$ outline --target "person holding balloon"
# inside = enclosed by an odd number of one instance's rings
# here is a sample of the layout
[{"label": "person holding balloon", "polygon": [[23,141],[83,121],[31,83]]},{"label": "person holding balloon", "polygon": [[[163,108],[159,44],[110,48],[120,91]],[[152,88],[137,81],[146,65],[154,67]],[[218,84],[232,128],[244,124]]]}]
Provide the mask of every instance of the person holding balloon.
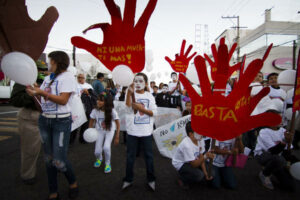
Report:
[{"label": "person holding balloon", "polygon": [[126,117],[127,143],[126,175],[123,181],[122,190],[132,185],[134,174],[133,168],[136,156],[137,146],[140,143],[144,153],[146,165],[148,186],[154,191],[155,189],[155,180],[153,159],[152,142],[152,136],[154,117],[153,117],[156,113],[157,107],[153,96],[147,89],[148,80],[147,76],[143,73],[137,73],[134,79],[134,83],[129,86],[126,96],[126,106],[128,107],[129,111]]},{"label": "person holding balloon", "polygon": [[93,128],[95,125],[99,134],[98,135],[95,146],[95,152],[96,160],[94,164],[95,169],[101,166],[103,158],[102,153],[104,150],[105,160],[105,166],[104,173],[111,173],[111,166],[110,162],[111,158],[111,143],[113,139],[116,130],[115,140],[114,138],[114,144],[119,144],[119,138],[120,126],[119,117],[115,109],[114,110],[113,97],[109,94],[104,93],[99,95],[98,94],[97,103],[97,108],[93,109],[90,115],[89,128]]},{"label": "person holding balloon", "polygon": [[39,118],[39,127],[45,158],[48,179],[49,195],[48,199],[59,199],[57,177],[58,172],[63,172],[69,182],[69,198],[72,199],[77,198],[79,190],[75,175],[71,164],[67,157],[68,148],[71,130],[72,119],[71,114],[71,103],[72,97],[76,92],[76,81],[72,73],[67,71],[69,64],[69,57],[64,51],[54,51],[49,54],[50,62],[50,68],[51,74],[45,78],[40,88],[38,87],[27,86],[26,92],[32,96],[36,96],[41,98],[41,103],[42,113]]}]

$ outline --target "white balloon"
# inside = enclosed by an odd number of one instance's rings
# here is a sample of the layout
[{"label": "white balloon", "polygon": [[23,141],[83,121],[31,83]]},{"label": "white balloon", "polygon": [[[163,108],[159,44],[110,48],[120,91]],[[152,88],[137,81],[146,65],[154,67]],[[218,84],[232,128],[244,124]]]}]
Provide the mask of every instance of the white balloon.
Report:
[{"label": "white balloon", "polygon": [[22,85],[31,85],[35,83],[37,78],[37,68],[36,64],[33,59],[29,56],[23,53],[19,52],[12,52],[7,54],[2,58],[1,65],[2,70],[6,76],[18,83]]},{"label": "white balloon", "polygon": [[165,71],[165,76],[168,77],[169,76],[169,72]]},{"label": "white balloon", "polygon": [[280,85],[280,86],[283,90],[287,91],[293,88],[294,88],[295,81],[296,77],[296,71],[294,70],[286,70],[282,71],[279,75],[277,80],[278,84],[289,84],[292,86],[288,86]]},{"label": "white balloon", "polygon": [[151,72],[153,70],[153,66],[151,65],[147,65],[146,67],[146,71],[149,72]]},{"label": "white balloon", "polygon": [[161,72],[158,72],[157,75],[158,78],[161,78]]},{"label": "white balloon", "polygon": [[152,65],[154,59],[153,52],[152,50],[146,50],[146,64],[148,65]]},{"label": "white balloon", "polygon": [[297,162],[293,164],[290,166],[290,173],[295,179],[300,180],[300,162]]},{"label": "white balloon", "polygon": [[69,66],[67,69],[67,71],[71,72],[75,77],[77,74],[77,68],[73,66]]},{"label": "white balloon", "polygon": [[134,75],[132,71],[128,66],[124,65],[118,65],[113,69],[112,74],[113,81],[117,84],[121,85],[122,86],[128,86],[133,83]]},{"label": "white balloon", "polygon": [[189,80],[190,81],[194,83],[195,84],[200,84],[197,72],[194,64],[190,64],[188,68],[187,67],[186,76]]},{"label": "white balloon", "polygon": [[150,77],[150,80],[153,81],[156,79],[156,74],[154,73],[152,73]]},{"label": "white balloon", "polygon": [[108,79],[112,79],[112,74],[108,74],[107,77]]},{"label": "white balloon", "polygon": [[89,143],[92,143],[96,141],[98,137],[98,131],[94,128],[90,128],[86,129],[83,135],[84,140]]},{"label": "white balloon", "polygon": [[294,88],[287,91],[287,95],[286,100],[292,99],[294,94],[294,89]]},{"label": "white balloon", "polygon": [[286,118],[286,119],[291,120],[292,116],[293,113],[292,108],[288,108],[285,112],[284,114]]}]

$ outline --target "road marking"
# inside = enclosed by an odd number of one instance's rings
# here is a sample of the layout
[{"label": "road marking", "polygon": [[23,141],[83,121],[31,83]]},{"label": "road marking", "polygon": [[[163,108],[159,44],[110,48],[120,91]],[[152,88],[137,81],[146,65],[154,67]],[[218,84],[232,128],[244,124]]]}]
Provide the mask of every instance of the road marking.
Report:
[{"label": "road marking", "polygon": [[17,133],[18,132],[18,128],[5,127],[1,127],[0,130],[0,132],[10,132]]},{"label": "road marking", "polygon": [[14,113],[18,113],[20,111],[11,111],[7,112],[0,112],[0,115]]},{"label": "road marking", "polygon": [[10,125],[16,126],[19,124],[16,122],[1,122],[0,120],[0,125],[5,125],[9,126]]},{"label": "road marking", "polygon": [[12,138],[12,136],[0,136],[0,141],[2,141]]}]

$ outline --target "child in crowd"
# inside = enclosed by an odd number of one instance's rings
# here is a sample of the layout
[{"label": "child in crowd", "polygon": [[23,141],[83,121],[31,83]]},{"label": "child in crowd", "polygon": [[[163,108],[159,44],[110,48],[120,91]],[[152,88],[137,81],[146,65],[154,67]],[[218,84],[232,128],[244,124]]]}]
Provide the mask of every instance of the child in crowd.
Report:
[{"label": "child in crowd", "polygon": [[278,73],[272,73],[267,76],[267,78],[268,84],[270,88],[269,97],[272,99],[277,98],[283,101],[285,101],[286,96],[286,92],[282,89],[280,87],[278,84],[277,80],[278,76]]},{"label": "child in crowd", "polygon": [[151,94],[155,97],[154,98],[157,96],[158,92],[158,88],[159,87],[155,86],[153,88],[153,93]]},{"label": "child in crowd", "polygon": [[170,107],[170,99],[171,97],[169,93],[168,92],[168,85],[166,84],[164,84],[162,88],[162,92],[158,94],[157,95],[155,101],[156,99],[156,103],[158,107]]},{"label": "child in crowd", "polygon": [[208,158],[213,159],[214,155],[209,152],[204,154],[205,150],[205,146],[204,141],[202,136],[194,132],[191,126],[191,122],[186,123],[186,132],[188,137],[185,137],[179,145],[172,159],[172,164],[179,174],[180,178],[178,182],[181,187],[187,188],[189,184],[199,182],[205,177],[206,180],[212,180],[212,177],[208,175],[205,164],[205,160]]},{"label": "child in crowd", "polygon": [[126,175],[123,182],[122,190],[132,185],[134,174],[134,164],[136,156],[137,146],[140,143],[144,153],[146,165],[148,185],[154,192],[155,188],[155,180],[153,159],[152,142],[152,136],[154,117],[153,117],[156,113],[157,107],[155,103],[155,99],[151,93],[147,91],[148,77],[143,73],[137,73],[134,79],[134,83],[128,88],[126,98],[126,105],[129,109],[129,112],[126,117],[127,141],[127,148],[126,171]]},{"label": "child in crowd", "polygon": [[171,107],[176,108],[182,109],[181,106],[181,96],[182,90],[181,85],[178,79],[177,73],[176,72],[172,72],[171,74],[172,82],[170,82],[168,87],[169,89],[169,93],[171,96]]},{"label": "child in crowd", "polygon": [[104,151],[105,159],[105,166],[104,173],[111,173],[111,166],[110,162],[111,156],[111,143],[113,139],[116,130],[116,133],[114,141],[115,145],[119,143],[119,137],[120,125],[119,118],[117,113],[114,108],[113,101],[113,97],[109,94],[99,94],[97,101],[97,108],[91,112],[90,117],[89,128],[96,126],[96,128],[99,133],[98,137],[96,141],[95,150],[96,162],[95,160],[94,167],[96,168],[100,167],[102,162],[103,157],[101,152]]},{"label": "child in crowd", "polygon": [[[277,178],[279,182],[281,187],[288,190],[293,191],[295,190],[295,185],[294,180],[291,176],[287,170],[287,161],[294,163],[300,160],[292,155],[290,150],[291,146],[292,138],[292,134],[285,129],[279,126],[275,127],[270,127],[260,130],[256,146],[254,153],[255,157],[259,164],[263,166],[263,170],[259,173],[259,177],[264,187],[265,187],[273,191],[274,187],[271,180],[271,175],[273,175]],[[266,112],[280,113],[280,111],[274,110],[269,110]]]},{"label": "child in crowd", "polygon": [[212,146],[212,150],[211,152],[216,154],[216,155],[213,161],[213,174],[212,174],[214,178],[212,181],[212,186],[217,189],[221,187],[222,182],[223,183],[225,187],[231,189],[235,189],[237,186],[236,179],[232,169],[232,167],[228,167],[225,165],[226,159],[227,159],[229,155],[236,155],[240,153],[243,153],[244,149],[244,147],[242,141],[242,137],[241,135],[237,137],[236,138],[224,141],[220,141],[216,140],[214,149]]}]

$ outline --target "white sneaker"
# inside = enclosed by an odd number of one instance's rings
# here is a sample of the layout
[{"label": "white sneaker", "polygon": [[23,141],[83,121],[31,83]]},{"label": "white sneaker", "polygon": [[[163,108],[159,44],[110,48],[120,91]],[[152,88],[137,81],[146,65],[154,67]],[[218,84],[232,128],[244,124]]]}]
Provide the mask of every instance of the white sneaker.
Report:
[{"label": "white sneaker", "polygon": [[267,189],[273,190],[274,188],[274,187],[271,181],[270,177],[264,176],[262,172],[262,170],[259,174],[259,177],[264,187],[269,188]]},{"label": "white sneaker", "polygon": [[133,184],[130,182],[128,182],[124,181],[123,183],[122,190],[126,189],[127,188]]},{"label": "white sneaker", "polygon": [[151,181],[153,182],[148,182],[149,187],[154,191],[155,191],[155,181]]}]

